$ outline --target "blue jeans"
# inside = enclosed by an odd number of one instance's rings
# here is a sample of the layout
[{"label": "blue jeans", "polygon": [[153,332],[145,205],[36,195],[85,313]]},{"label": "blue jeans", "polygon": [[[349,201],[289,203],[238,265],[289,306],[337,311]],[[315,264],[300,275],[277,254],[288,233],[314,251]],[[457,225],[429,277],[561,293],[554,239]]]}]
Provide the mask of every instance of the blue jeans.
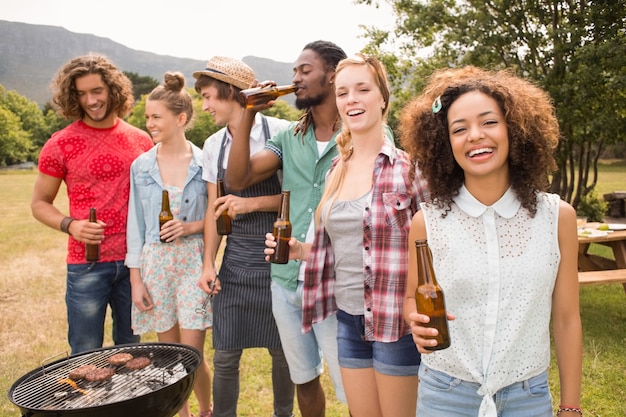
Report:
[{"label": "blue jeans", "polygon": [[[464,381],[428,367],[422,362],[419,373],[417,416],[424,417],[452,416],[459,417],[476,417],[483,398],[477,392],[481,386],[477,383]],[[512,384],[497,391],[494,396],[498,417],[553,417],[552,399],[548,384],[547,371],[524,381]]]},{"label": "blue jeans", "polygon": [[101,348],[103,343],[104,327],[107,305],[111,307],[113,323],[113,340],[115,344],[139,343],[140,337],[134,335],[131,325],[131,307],[132,303],[129,271],[122,261],[85,264],[67,264],[67,278],[66,299],[68,323],[68,340],[73,354],[95,349]]}]

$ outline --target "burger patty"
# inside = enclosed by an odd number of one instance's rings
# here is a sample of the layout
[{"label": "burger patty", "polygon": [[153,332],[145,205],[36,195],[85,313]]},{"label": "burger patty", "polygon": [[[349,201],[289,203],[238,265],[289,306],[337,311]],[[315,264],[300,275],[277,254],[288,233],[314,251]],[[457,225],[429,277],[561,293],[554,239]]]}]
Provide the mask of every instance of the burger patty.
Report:
[{"label": "burger patty", "polygon": [[97,368],[86,373],[84,379],[88,381],[93,382],[103,381],[110,378],[114,375],[115,371],[112,367],[105,367],[103,368]]},{"label": "burger patty", "polygon": [[142,369],[146,367],[151,364],[151,360],[149,358],[145,357],[138,357],[129,361],[125,364],[126,368],[130,369],[131,370],[137,370]]},{"label": "burger patty", "polygon": [[87,364],[78,367],[69,372],[69,378],[73,380],[77,380],[84,379],[86,375],[89,371],[95,370],[97,368],[96,365],[91,364]]},{"label": "burger patty", "polygon": [[133,359],[133,355],[129,353],[118,353],[113,355],[108,358],[108,362],[112,365],[116,366],[119,365],[123,365],[127,363],[129,361]]}]

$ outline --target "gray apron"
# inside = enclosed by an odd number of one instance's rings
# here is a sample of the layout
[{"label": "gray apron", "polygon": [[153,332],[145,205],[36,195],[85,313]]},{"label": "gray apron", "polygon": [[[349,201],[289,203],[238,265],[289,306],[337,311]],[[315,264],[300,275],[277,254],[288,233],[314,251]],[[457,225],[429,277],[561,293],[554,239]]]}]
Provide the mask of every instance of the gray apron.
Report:
[{"label": "gray apron", "polygon": [[[264,260],[265,234],[271,232],[277,212],[254,212],[246,214],[238,214],[236,219],[232,219],[232,234],[228,235],[219,275],[221,290],[213,299],[213,345],[215,350],[237,350],[246,348],[261,347],[278,349],[282,348],[272,310],[270,285],[271,281],[270,264]],[[225,188],[226,193],[246,198],[260,196],[281,194],[281,183],[275,173],[272,177],[238,192]],[[218,179],[223,179],[225,171],[223,167],[224,151],[227,135],[225,131],[218,159]],[[270,136],[267,120],[262,116],[263,133],[266,141]]]}]

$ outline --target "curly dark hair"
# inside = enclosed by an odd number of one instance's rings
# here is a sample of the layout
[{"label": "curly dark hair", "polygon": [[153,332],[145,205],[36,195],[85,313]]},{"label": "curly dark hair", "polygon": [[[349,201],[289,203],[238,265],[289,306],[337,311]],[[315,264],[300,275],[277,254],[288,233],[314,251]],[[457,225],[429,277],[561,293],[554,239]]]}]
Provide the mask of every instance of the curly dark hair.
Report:
[{"label": "curly dark hair", "polygon": [[125,117],[132,109],[134,102],[132,83],[108,58],[102,55],[89,54],[74,58],[64,65],[57,74],[52,85],[53,95],[52,101],[57,107],[60,115],[68,119],[82,119],[85,113],[80,105],[75,83],[77,78],[90,74],[100,74],[103,81],[109,88],[109,105],[112,111],[119,117]]},{"label": "curly dark hair", "polygon": [[[536,212],[536,194],[540,191],[546,191],[549,184],[549,174],[557,170],[553,152],[559,141],[559,127],[552,101],[546,92],[531,82],[517,76],[506,70],[488,71],[469,66],[464,68],[439,70],[431,76],[421,95],[411,100],[401,112],[399,128],[402,146],[409,154],[413,162],[413,171],[417,165],[429,185],[432,200],[438,207],[449,209],[464,182],[464,172],[454,158],[449,137],[447,114],[452,103],[463,94],[473,91],[479,91],[493,98],[498,104],[506,120],[509,144],[508,160],[511,185],[522,204],[533,216]],[[441,103],[441,109],[434,113],[433,105],[438,97]]]}]

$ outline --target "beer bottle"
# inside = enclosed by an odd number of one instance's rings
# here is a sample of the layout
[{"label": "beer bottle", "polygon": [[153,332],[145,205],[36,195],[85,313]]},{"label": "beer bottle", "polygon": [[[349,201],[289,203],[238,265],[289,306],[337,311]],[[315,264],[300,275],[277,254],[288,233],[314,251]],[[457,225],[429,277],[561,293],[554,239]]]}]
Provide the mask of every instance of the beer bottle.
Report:
[{"label": "beer bottle", "polygon": [[[167,190],[162,190],[162,204],[161,211],[159,215],[159,230],[161,230],[164,224],[170,220],[173,220],[173,215],[170,209],[169,194]],[[167,243],[166,239],[160,238],[161,243]]]},{"label": "beer bottle", "polygon": [[[85,244],[85,257],[86,261],[91,262],[97,262],[100,258],[100,244]],[[89,213],[89,222],[97,222],[96,209],[94,208],[90,208]]]},{"label": "beer bottle", "polygon": [[[220,235],[227,235],[232,233],[232,227],[231,218],[228,214],[225,209],[216,220],[217,233]],[[222,179],[217,179],[217,199],[225,195],[224,185]]]},{"label": "beer bottle", "polygon": [[437,340],[437,345],[430,347],[424,347],[424,349],[433,351],[445,349],[450,346],[450,339],[445,305],[444,294],[437,282],[432,262],[432,254],[429,248],[426,240],[416,240],[418,284],[415,293],[416,306],[418,313],[430,316],[430,323],[421,323],[422,326],[435,328],[439,331],[437,336],[428,338]]},{"label": "beer bottle", "polygon": [[264,104],[281,96],[295,92],[298,88],[294,85],[273,86],[272,85],[264,87],[256,87],[240,91],[240,96],[242,97],[247,109],[257,105]]},{"label": "beer bottle", "polygon": [[273,229],[273,235],[277,244],[274,254],[270,256],[270,262],[280,264],[286,264],[289,260],[289,247],[288,243],[291,237],[292,227],[289,219],[290,199],[290,191],[286,190],[282,191],[281,202],[276,221],[274,222]]}]

